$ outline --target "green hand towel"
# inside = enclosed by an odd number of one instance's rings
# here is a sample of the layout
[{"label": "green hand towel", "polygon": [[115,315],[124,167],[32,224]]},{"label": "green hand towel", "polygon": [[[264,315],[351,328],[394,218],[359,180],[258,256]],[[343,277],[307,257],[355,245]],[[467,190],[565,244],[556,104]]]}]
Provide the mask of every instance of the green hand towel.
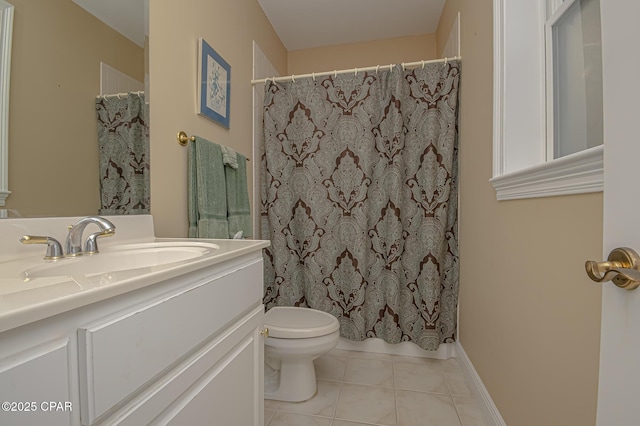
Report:
[{"label": "green hand towel", "polygon": [[229,230],[227,218],[227,199],[225,181],[225,168],[223,164],[221,147],[203,138],[197,137],[195,142],[190,142],[188,152],[188,172],[189,238],[228,238]]},{"label": "green hand towel", "polygon": [[235,169],[239,168],[238,167],[238,162],[237,153],[232,149],[226,146],[222,145],[221,148],[222,152],[223,164],[227,165]]},{"label": "green hand towel", "polygon": [[228,226],[229,238],[233,238],[237,232],[242,231],[245,238],[252,237],[252,229],[248,191],[247,187],[246,158],[242,154],[236,153],[238,168],[225,167]]}]

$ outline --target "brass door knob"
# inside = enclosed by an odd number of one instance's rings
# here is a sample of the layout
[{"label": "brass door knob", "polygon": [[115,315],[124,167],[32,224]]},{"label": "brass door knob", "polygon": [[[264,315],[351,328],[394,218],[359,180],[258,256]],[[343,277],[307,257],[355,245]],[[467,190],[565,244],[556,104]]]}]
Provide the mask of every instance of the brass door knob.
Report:
[{"label": "brass door knob", "polygon": [[603,262],[589,261],[585,263],[586,272],[591,279],[596,282],[602,282],[611,281],[617,286],[629,290],[633,290],[640,286],[640,256],[635,250],[625,247],[613,249],[608,256],[608,260]]},{"label": "brass door knob", "polygon": [[260,334],[264,337],[269,337],[269,330],[270,329],[266,328],[262,330],[261,329]]}]

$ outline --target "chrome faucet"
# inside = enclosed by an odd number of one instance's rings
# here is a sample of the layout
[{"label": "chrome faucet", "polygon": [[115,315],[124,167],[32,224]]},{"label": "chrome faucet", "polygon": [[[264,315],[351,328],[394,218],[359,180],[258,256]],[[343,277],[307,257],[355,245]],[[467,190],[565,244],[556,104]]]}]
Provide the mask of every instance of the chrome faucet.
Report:
[{"label": "chrome faucet", "polygon": [[[66,256],[76,256],[82,254],[93,254],[98,253],[97,241],[98,237],[105,237],[115,235],[115,225],[105,218],[98,216],[89,216],[79,220],[73,225],[69,227],[69,232],[65,243],[66,251]],[[93,223],[98,226],[99,231],[91,234],[86,239],[84,251],[82,247],[82,237],[86,226]]]}]

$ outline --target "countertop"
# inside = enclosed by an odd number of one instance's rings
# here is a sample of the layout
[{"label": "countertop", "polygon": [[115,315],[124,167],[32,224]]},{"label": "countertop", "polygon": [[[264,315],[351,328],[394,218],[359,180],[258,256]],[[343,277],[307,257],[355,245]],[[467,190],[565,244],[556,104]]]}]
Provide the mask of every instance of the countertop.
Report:
[{"label": "countertop", "polygon": [[[22,235],[46,235],[61,239],[66,236],[66,225],[74,223],[78,218],[8,219],[0,220],[0,233],[3,237],[0,243],[0,332],[8,330],[55,315],[127,293],[247,255],[253,254],[270,245],[268,241],[256,240],[225,240],[174,238],[156,238],[153,234],[153,221],[151,215],[122,217],[104,216],[116,225],[116,236],[98,240],[101,253],[91,256],[98,260],[101,254],[117,252],[120,246],[155,243],[174,245],[197,242],[215,247],[194,258],[159,265],[130,269],[112,274],[104,273],[57,275],[32,278],[22,272],[47,263],[43,258],[45,247],[41,245],[23,245],[18,241]],[[73,262],[75,259],[63,259],[55,262]]]}]

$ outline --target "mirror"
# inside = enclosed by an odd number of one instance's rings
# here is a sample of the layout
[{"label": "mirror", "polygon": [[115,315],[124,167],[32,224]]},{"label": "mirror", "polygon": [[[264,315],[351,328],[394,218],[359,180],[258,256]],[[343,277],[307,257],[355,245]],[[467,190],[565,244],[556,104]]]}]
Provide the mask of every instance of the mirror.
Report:
[{"label": "mirror", "polygon": [[8,111],[10,72],[10,67],[12,40],[13,14],[14,6],[2,0],[0,0],[0,206],[4,206],[6,198],[9,194],[8,187],[8,173],[7,169],[8,159]]},{"label": "mirror", "polygon": [[[148,41],[145,30],[146,0],[8,0],[14,7],[10,82],[8,160],[8,189],[11,193],[6,200],[4,208],[17,211],[21,217],[78,216],[97,214],[100,205],[95,98],[104,86],[107,94],[141,89],[128,89],[124,82],[129,78],[144,85]],[[1,162],[0,176],[7,171]],[[133,41],[136,26],[139,40]],[[100,21],[94,14],[105,16]],[[115,89],[106,85],[116,83]],[[100,10],[104,6],[112,6],[106,10]]]}]

